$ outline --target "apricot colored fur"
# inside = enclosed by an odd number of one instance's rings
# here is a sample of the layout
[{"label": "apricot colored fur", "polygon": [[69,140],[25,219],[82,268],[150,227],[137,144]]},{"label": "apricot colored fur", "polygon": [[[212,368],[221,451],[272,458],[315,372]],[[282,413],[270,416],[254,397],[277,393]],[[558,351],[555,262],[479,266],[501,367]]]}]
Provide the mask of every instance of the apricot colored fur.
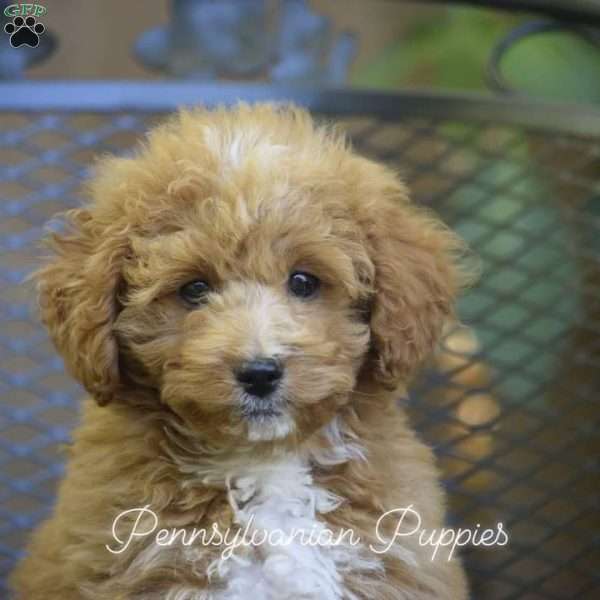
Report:
[{"label": "apricot colored fur", "polygon": [[[428,530],[444,525],[444,501],[432,455],[411,430],[397,401],[416,369],[435,346],[464,278],[456,263],[462,243],[432,215],[410,203],[405,187],[389,169],[354,154],[339,132],[314,124],[306,111],[291,107],[240,105],[234,109],[182,111],[151,132],[134,157],[103,158],[89,187],[90,204],[67,214],[70,230],[51,239],[53,255],[37,274],[42,318],[69,371],[89,391],[53,515],[37,530],[12,580],[19,600],[130,599],[200,600],[226,597],[227,583],[207,574],[220,549],[204,548],[192,558],[180,547],[157,549],[145,538],[121,555],[109,554],[112,520],[123,510],[150,505],[165,527],[236,526],[224,473],[288,456],[305,456],[315,485],[344,499],[338,508],[321,516],[332,527],[353,527],[364,540],[373,540],[376,519],[383,511],[414,504]],[[430,559],[431,550],[409,539],[398,552],[381,556],[383,570],[352,570],[342,573],[344,597],[384,600],[465,599],[468,593],[459,560]],[[239,363],[264,352],[280,355],[286,367],[283,393],[293,426],[289,434],[260,441],[250,441],[232,374]],[[285,282],[293,269],[309,270],[323,281],[317,298],[305,301],[290,296]],[[176,294],[179,286],[201,276],[215,289],[202,307],[191,311]],[[329,460],[338,451],[349,455]]]}]

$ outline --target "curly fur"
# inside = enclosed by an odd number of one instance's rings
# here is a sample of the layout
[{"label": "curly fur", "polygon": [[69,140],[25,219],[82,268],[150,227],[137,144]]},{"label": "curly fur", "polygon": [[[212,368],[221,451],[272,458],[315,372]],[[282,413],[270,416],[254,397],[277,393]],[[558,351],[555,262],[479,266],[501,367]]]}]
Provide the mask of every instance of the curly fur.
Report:
[{"label": "curly fur", "polygon": [[[70,230],[49,240],[55,254],[37,274],[42,318],[68,369],[89,391],[53,516],[36,531],[12,582],[20,600],[112,599],[232,600],[253,595],[258,599],[464,599],[467,591],[459,562],[439,555],[435,561],[411,538],[395,551],[378,557],[367,551],[380,513],[413,503],[428,530],[443,524],[444,504],[431,452],[416,439],[394,399],[434,347],[465,277],[456,264],[462,243],[433,216],[409,203],[406,188],[389,169],[353,154],[341,134],[313,123],[306,111],[291,107],[238,105],[235,109],[182,111],[152,132],[134,157],[102,159],[89,189],[92,202],[67,214]],[[145,537],[118,556],[107,551],[113,518],[126,509],[150,505],[165,527],[240,526],[252,516],[261,522],[353,528],[363,540],[359,547],[251,551],[238,562],[222,563],[218,548],[158,547]],[[232,375],[239,363],[259,355],[278,356],[286,366],[279,399],[286,419],[250,423],[241,408],[245,400]],[[323,281],[318,297],[307,302],[290,296],[285,285],[291,270],[300,268],[315,274]],[[200,276],[214,287],[205,305],[191,311],[176,294],[180,285]]]}]

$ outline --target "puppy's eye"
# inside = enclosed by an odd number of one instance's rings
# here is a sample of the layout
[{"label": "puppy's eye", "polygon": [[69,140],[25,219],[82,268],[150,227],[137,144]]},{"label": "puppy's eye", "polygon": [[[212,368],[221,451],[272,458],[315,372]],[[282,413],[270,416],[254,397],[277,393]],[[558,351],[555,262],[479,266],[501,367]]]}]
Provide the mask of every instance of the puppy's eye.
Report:
[{"label": "puppy's eye", "polygon": [[320,286],[320,280],[316,277],[306,272],[296,271],[291,274],[288,283],[288,290],[294,295],[301,298],[310,298],[315,296]]},{"label": "puppy's eye", "polygon": [[190,304],[195,305],[199,305],[206,301],[206,297],[211,290],[210,284],[203,280],[194,280],[183,285],[179,290],[180,297]]}]

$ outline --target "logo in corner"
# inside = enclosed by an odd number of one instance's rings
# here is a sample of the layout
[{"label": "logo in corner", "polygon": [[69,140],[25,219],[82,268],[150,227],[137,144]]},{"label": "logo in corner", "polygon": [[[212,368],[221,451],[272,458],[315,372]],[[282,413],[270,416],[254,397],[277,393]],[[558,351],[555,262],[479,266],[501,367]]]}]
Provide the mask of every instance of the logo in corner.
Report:
[{"label": "logo in corner", "polygon": [[39,42],[39,38],[45,31],[45,27],[38,19],[47,13],[47,9],[43,6],[39,4],[13,4],[8,6],[4,10],[4,16],[13,20],[5,24],[4,29],[5,33],[10,36],[10,43],[12,47],[17,48],[24,45],[34,48],[38,46]]}]

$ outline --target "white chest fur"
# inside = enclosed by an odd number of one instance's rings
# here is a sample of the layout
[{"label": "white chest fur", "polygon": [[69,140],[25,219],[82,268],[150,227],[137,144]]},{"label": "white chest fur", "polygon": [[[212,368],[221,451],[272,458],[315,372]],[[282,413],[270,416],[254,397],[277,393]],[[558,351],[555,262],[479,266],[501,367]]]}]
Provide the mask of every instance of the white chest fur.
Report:
[{"label": "white chest fur", "polygon": [[274,462],[250,465],[228,478],[229,499],[247,541],[254,541],[257,545],[246,545],[228,559],[221,559],[211,566],[211,575],[217,577],[224,589],[210,595],[211,600],[341,600],[355,597],[344,588],[344,573],[348,571],[371,571],[379,568],[378,562],[366,554],[357,535],[330,530],[321,517],[336,508],[342,500],[315,483],[306,462],[297,456],[288,456]]}]

